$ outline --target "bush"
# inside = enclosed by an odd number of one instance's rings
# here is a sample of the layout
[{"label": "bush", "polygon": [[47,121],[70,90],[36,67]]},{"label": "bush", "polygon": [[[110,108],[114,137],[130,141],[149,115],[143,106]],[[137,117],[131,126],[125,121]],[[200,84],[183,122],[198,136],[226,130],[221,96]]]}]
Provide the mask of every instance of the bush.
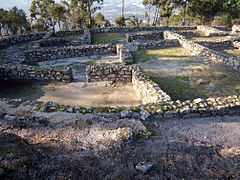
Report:
[{"label": "bush", "polygon": [[213,25],[218,26],[224,26],[231,27],[232,25],[231,19],[226,15],[222,15],[224,16],[215,16],[214,19],[211,24],[211,25],[215,26]]},{"label": "bush", "polygon": [[232,20],[232,24],[235,25],[240,25],[240,18],[239,18]]}]

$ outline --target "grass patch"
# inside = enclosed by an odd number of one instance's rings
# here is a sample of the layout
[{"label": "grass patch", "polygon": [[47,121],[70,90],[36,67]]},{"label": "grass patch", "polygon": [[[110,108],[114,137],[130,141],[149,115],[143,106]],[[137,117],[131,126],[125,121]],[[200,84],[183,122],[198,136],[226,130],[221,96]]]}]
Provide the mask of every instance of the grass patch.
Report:
[{"label": "grass patch", "polygon": [[151,57],[147,52],[147,50],[138,50],[140,51],[136,51],[132,52],[132,56],[133,56],[134,63],[147,61],[150,60],[150,56]]},{"label": "grass patch", "polygon": [[93,34],[92,37],[92,41],[94,44],[99,43],[105,43],[117,41],[124,41],[126,38],[126,34],[124,33],[96,33],[98,34]]},{"label": "grass patch", "polygon": [[[163,91],[167,92],[172,98],[174,100],[179,100],[183,101],[188,100],[192,100],[200,97],[205,98],[206,98],[206,96],[204,88],[198,85],[194,86],[190,84],[189,79],[188,77],[184,76],[165,77],[161,78],[153,75],[150,75],[151,79],[159,85]],[[148,74],[150,74],[149,71]]]},{"label": "grass patch", "polygon": [[209,36],[211,37],[207,36],[196,36],[198,37],[193,37],[190,39],[195,40],[216,40],[227,39],[228,36]]},{"label": "grass patch", "polygon": [[39,84],[37,84],[31,81],[27,82],[28,81],[3,81],[1,82],[0,83],[0,97],[7,98],[12,98],[10,99],[20,98],[28,100],[30,99],[31,100],[36,98],[37,96],[42,94],[41,85]]},{"label": "grass patch", "polygon": [[172,60],[184,62],[193,62],[193,56],[189,55],[184,48],[178,47],[177,48],[173,47],[173,48],[154,49],[148,50],[142,50],[136,51],[132,53],[133,57],[135,63],[139,62],[143,62],[147,61],[151,59],[166,60]]},{"label": "grass patch", "polygon": [[78,36],[80,35],[69,35],[67,36],[63,36],[62,39],[66,40],[68,42],[74,42],[78,40]]},{"label": "grass patch", "polygon": [[5,56],[5,52],[2,50],[0,50],[0,58],[3,58]]},{"label": "grass patch", "polygon": [[231,49],[229,50],[225,50],[226,53],[227,51],[227,53],[235,56],[240,59],[240,49]]}]

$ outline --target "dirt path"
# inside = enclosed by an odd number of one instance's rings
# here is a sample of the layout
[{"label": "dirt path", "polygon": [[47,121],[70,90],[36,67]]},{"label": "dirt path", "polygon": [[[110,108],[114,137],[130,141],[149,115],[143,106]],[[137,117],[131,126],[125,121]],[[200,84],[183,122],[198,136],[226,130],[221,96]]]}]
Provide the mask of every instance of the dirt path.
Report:
[{"label": "dirt path", "polygon": [[[3,148],[0,151],[0,166],[3,170],[3,176],[10,178],[33,178],[64,179],[68,178],[73,179],[77,178],[86,179],[165,179],[167,178],[174,179],[240,179],[240,116],[211,117],[207,118],[172,120],[161,121],[155,117],[142,122],[137,119],[130,119],[122,118],[117,114],[89,114],[85,115],[61,113],[34,113],[30,112],[25,108],[12,109],[2,103],[0,105],[0,142]],[[143,161],[154,163],[153,169],[144,174],[135,169],[136,164]],[[9,113],[22,117],[18,120],[6,120],[1,113]]]}]

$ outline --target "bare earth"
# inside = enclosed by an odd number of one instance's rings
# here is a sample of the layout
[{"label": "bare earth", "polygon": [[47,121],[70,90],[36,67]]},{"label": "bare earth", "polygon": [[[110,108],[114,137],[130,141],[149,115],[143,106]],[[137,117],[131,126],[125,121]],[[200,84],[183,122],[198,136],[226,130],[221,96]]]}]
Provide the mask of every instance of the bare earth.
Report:
[{"label": "bare earth", "polygon": [[73,82],[74,83],[63,84],[59,83],[57,84],[53,83],[47,85],[42,88],[43,96],[37,99],[44,102],[51,101],[61,104],[67,105],[78,106],[78,105],[85,106],[124,106],[128,107],[133,106],[137,106],[141,104],[141,102],[138,98],[135,92],[131,83],[126,85],[117,86],[113,86],[106,82],[97,83],[93,83]]},{"label": "bare earth", "polygon": [[[121,118],[118,114],[86,114],[48,113],[31,112],[26,108],[13,109],[1,102],[0,107],[0,140],[1,145],[0,154],[0,167],[3,171],[2,176],[9,179],[116,179],[164,179],[168,178],[173,179],[240,179],[240,116],[231,116],[189,119],[175,119],[162,121],[155,117],[143,121],[136,119]],[[136,164],[142,162],[154,162],[154,167],[145,174],[135,169]],[[3,118],[3,113],[9,113],[17,116],[19,120],[7,120]]]}]

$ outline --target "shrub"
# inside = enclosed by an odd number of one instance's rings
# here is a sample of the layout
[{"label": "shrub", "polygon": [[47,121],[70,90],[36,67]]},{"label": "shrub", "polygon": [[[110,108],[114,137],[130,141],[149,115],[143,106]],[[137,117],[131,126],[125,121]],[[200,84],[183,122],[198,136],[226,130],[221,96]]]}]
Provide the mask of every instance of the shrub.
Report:
[{"label": "shrub", "polygon": [[224,26],[231,27],[232,25],[231,19],[226,15],[221,15],[223,16],[215,16],[213,21],[212,21],[211,25],[220,26]]},{"label": "shrub", "polygon": [[240,18],[239,18],[232,20],[232,24],[235,25],[240,25]]}]

